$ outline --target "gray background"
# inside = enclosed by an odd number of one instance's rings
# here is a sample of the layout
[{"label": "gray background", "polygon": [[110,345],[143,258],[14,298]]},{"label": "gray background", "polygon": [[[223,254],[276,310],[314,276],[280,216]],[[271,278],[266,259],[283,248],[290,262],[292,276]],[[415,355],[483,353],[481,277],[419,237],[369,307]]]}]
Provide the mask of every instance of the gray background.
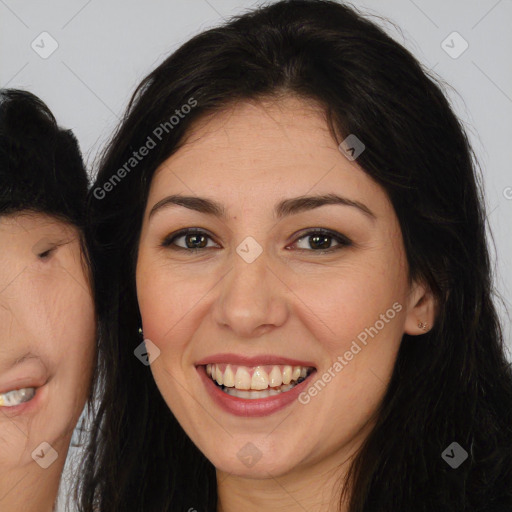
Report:
[{"label": "gray background", "polygon": [[[0,86],[25,88],[40,96],[50,107],[61,125],[73,129],[79,140],[88,166],[92,169],[96,155],[117,123],[133,90],[143,77],[183,42],[198,32],[217,24],[224,18],[264,2],[237,0],[154,0],[150,1],[106,0],[57,0],[41,2],[37,0],[0,0]],[[351,4],[364,12],[385,17],[397,24],[400,30],[382,20],[375,18],[393,37],[413,52],[426,67],[432,69],[450,85],[446,92],[456,112],[464,122],[483,171],[489,222],[496,242],[492,252],[496,267],[495,285],[509,311],[512,297],[512,171],[512,58],[512,0],[353,0]],[[498,303],[507,342],[512,349],[510,314]],[[59,46],[49,57],[41,58],[53,45]],[[469,46],[459,57],[465,40]]]}]

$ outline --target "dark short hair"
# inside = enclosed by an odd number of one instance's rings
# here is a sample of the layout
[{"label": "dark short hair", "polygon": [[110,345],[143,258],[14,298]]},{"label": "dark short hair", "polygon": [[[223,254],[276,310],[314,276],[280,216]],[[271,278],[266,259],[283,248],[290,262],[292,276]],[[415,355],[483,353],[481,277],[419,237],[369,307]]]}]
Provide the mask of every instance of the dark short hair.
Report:
[{"label": "dark short hair", "polygon": [[[377,423],[353,461],[349,475],[353,490],[349,512],[512,511],[512,376],[493,299],[492,273],[487,242],[485,205],[474,156],[463,125],[451,109],[440,81],[382,29],[352,8],[329,0],[283,0],[238,16],[189,40],[145,78],[136,91],[121,124],[105,151],[89,202],[91,236],[102,285],[97,294],[103,336],[100,342],[103,393],[84,466],[81,504],[83,511],[182,511],[192,507],[201,512],[216,510],[215,469],[184,433],[161,396],[150,371],[132,353],[141,340],[137,333],[140,320],[135,287],[135,267],[141,226],[152,177],[158,166],[175,152],[201,116],[224,110],[237,101],[256,100],[283,94],[316,100],[337,142],[353,133],[367,146],[356,162],[389,196],[400,224],[411,279],[423,281],[433,292],[438,309],[434,327],[420,338],[404,334],[388,390],[377,412]],[[440,455],[455,440],[469,453],[469,459],[453,470]],[[144,158],[126,166],[136,150],[148,144],[148,136],[159,140]],[[198,104],[176,123],[170,118],[192,99]]]},{"label": "dark short hair", "polygon": [[83,229],[84,223],[85,204],[88,188],[88,179],[77,140],[71,131],[59,128],[53,114],[42,100],[30,92],[13,89],[0,89],[0,215],[7,215],[26,210],[49,214],[61,218]]}]

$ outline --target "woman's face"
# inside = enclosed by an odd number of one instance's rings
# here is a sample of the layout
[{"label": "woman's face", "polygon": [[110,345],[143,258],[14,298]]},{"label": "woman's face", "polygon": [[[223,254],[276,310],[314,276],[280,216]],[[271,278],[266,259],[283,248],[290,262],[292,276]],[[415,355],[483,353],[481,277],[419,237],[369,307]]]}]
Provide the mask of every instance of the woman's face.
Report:
[{"label": "woman's face", "polygon": [[94,353],[95,319],[88,277],[83,270],[78,232],[75,228],[44,214],[24,213],[0,217],[0,347],[0,466],[2,470],[32,464],[38,455],[42,456],[41,467],[54,462],[54,453],[46,444],[40,447],[41,443],[48,443],[63,463],[71,434],[88,395]]},{"label": "woman's face", "polygon": [[[244,103],[196,124],[186,144],[159,167],[152,181],[140,239],[136,281],[145,339],[150,339],[151,369],[163,397],[191,439],[219,470],[240,476],[267,477],[276,476],[318,465],[334,468],[357,448],[372,424],[372,416],[386,391],[403,333],[420,334],[417,322],[428,320],[423,287],[408,284],[407,263],[397,218],[384,190],[340,151],[328,130],[320,108],[294,97],[274,102]],[[224,388],[212,382],[211,371]]]}]

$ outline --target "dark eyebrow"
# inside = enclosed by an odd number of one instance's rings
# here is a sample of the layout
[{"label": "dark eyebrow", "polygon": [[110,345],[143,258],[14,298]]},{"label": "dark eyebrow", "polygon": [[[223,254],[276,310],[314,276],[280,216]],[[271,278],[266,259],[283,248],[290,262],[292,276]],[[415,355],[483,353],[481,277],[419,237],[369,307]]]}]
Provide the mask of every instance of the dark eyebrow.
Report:
[{"label": "dark eyebrow", "polygon": [[[363,203],[334,194],[324,194],[326,195],[304,196],[282,200],[275,206],[275,214],[278,219],[304,211],[320,207],[326,205],[341,205],[353,207],[358,209],[372,220],[376,219],[375,214]],[[181,206],[196,211],[221,218],[226,218],[226,211],[223,205],[213,200],[194,196],[172,195],[166,197],[155,204],[152,208],[149,214],[150,219],[157,211],[170,206]]]},{"label": "dark eyebrow", "polygon": [[222,218],[225,218],[226,214],[224,207],[219,203],[213,200],[192,196],[172,195],[166,197],[155,204],[152,208],[149,214],[149,219],[159,210],[171,206],[181,206],[192,210]]},{"label": "dark eyebrow", "polygon": [[377,219],[375,215],[366,205],[358,201],[352,200],[332,193],[330,194],[311,196],[304,196],[285,200],[280,202],[276,208],[276,214],[278,219],[279,219],[285,216],[320,207],[326,205],[341,205],[353,207],[358,209],[367,216],[373,220]]}]

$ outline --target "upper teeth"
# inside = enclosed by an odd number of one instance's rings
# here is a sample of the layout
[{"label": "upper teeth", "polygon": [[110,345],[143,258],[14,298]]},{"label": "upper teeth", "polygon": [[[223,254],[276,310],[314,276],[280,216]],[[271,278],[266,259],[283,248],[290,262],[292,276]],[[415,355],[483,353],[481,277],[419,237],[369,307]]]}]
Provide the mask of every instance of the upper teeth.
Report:
[{"label": "upper teeth", "polygon": [[293,381],[297,381],[300,377],[304,378],[308,375],[309,367],[284,365],[270,365],[250,367],[240,366],[229,364],[207,364],[205,373],[220,385],[227,387],[233,387],[240,390],[264,390],[268,388],[277,388],[283,384],[287,385]]},{"label": "upper teeth", "polygon": [[20,388],[22,389],[13,390],[0,394],[0,407],[10,407],[14,406],[19,405],[30,400],[35,396],[36,388]]}]

